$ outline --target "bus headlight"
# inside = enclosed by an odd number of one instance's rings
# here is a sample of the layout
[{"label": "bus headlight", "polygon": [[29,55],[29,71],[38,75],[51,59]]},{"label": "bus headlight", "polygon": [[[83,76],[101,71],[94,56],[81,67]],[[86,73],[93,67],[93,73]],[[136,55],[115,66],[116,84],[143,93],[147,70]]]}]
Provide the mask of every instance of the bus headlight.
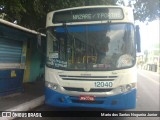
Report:
[{"label": "bus headlight", "polygon": [[125,86],[121,86],[120,87],[119,86],[120,92],[123,92],[121,93],[125,92]]},{"label": "bus headlight", "polygon": [[122,85],[114,89],[114,91],[116,94],[121,93],[127,92],[133,89],[134,88],[136,88],[136,83],[132,83],[130,84]]},{"label": "bus headlight", "polygon": [[45,86],[51,89],[56,90],[58,89],[58,85],[50,82],[48,82],[46,80],[45,85]]},{"label": "bus headlight", "polygon": [[132,85],[131,84],[127,84],[126,86],[126,90],[129,91],[132,89]]}]

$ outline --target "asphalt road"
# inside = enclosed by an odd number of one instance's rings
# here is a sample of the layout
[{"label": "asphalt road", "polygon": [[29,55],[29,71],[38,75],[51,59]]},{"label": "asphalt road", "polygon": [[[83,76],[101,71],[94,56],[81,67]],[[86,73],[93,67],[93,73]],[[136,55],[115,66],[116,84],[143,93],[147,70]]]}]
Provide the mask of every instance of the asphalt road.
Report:
[{"label": "asphalt road", "polygon": [[138,70],[138,76],[137,74],[138,80],[138,84],[137,89],[138,87],[137,96],[137,106],[136,111],[159,111],[160,109],[160,77],[159,75],[154,73],[155,72],[150,72],[142,70]]},{"label": "asphalt road", "polygon": [[[138,89],[137,94],[137,105],[136,109],[131,109],[126,111],[160,111],[160,76],[156,73],[143,70],[138,70],[138,75],[137,73],[138,80],[137,78],[138,82],[137,89]],[[93,119],[98,120],[109,120],[113,119],[122,120],[160,120],[160,118],[156,117],[118,117],[120,118],[116,117],[115,118],[111,117],[98,117],[94,118],[88,117],[78,118],[68,117],[62,118],[64,117],[56,117],[52,118],[37,118],[37,120],[69,120],[80,119],[84,120],[88,119],[93,120]],[[66,108],[64,109],[52,107],[52,106],[43,105],[39,107],[33,110],[36,111],[77,111],[75,110],[84,111],[99,111],[99,110],[103,111],[105,110],[99,109],[79,108]],[[31,118],[21,118],[22,119],[27,119],[32,120]],[[21,119],[19,118],[16,120],[20,120]],[[33,119],[35,119],[34,117]]]}]

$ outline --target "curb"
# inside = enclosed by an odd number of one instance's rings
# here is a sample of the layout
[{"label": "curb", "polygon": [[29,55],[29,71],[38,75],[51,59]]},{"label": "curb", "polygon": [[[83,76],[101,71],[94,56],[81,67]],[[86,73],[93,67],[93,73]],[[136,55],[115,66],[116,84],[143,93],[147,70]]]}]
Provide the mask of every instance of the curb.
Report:
[{"label": "curb", "polygon": [[[42,96],[37,98],[30,101],[24,103],[12,108],[5,110],[4,109],[4,113],[5,111],[9,112],[8,111],[10,112],[11,111],[15,112],[13,111],[28,111],[41,105],[44,104],[44,99],[45,99],[44,95]],[[0,117],[0,120],[11,120],[17,118],[15,117]]]}]

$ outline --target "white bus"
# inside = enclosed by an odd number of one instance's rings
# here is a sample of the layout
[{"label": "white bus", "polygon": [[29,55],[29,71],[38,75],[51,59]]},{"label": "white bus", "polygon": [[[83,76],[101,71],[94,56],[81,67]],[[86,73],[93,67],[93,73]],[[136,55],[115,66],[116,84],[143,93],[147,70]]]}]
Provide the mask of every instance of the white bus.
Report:
[{"label": "white bus", "polygon": [[48,13],[47,18],[46,24],[47,44],[47,54],[45,72],[45,103],[49,105],[63,107],[87,107],[109,109],[131,109],[136,107],[136,94],[137,88],[136,89],[137,80],[135,63],[136,65],[136,47],[140,47],[136,39],[137,38],[135,30],[133,14],[133,10],[127,7],[111,6],[86,6],[84,7],[78,7],[59,10]]}]

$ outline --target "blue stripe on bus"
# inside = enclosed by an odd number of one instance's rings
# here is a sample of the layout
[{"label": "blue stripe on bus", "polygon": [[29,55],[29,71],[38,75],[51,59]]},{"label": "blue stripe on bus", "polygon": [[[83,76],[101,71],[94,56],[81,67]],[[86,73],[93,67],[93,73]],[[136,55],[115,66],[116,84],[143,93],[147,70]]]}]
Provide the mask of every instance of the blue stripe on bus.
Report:
[{"label": "blue stripe on bus", "polygon": [[[112,25],[110,29],[109,25],[88,25],[87,27],[83,25],[84,26],[66,26],[68,27],[62,26],[56,27],[56,32],[66,32],[66,30],[69,32],[80,32],[91,31],[92,32],[97,31],[110,30],[108,29],[115,30],[119,30],[123,28],[124,28],[125,25],[123,24],[114,24],[116,25]],[[128,27],[128,29],[131,29],[131,27]],[[128,26],[130,26],[129,23]]]},{"label": "blue stripe on bus", "polygon": [[[82,107],[99,108],[108,109],[117,110],[128,109],[132,109],[136,107],[136,89],[134,89],[131,91],[127,93],[120,94],[112,96],[103,97],[99,97],[95,98],[95,103],[91,104],[92,103],[81,103],[78,96],[71,96],[54,91],[49,88],[46,87],[45,90],[45,103],[52,106],[65,107]],[[80,101],[78,102],[72,102],[74,101]]]},{"label": "blue stripe on bus", "polygon": [[[86,26],[73,26],[75,27],[71,26],[73,27],[68,27],[66,28],[62,27],[58,27],[56,28],[56,32],[65,32],[67,28],[68,32],[85,32],[86,30]],[[94,31],[92,32],[96,31],[100,31],[109,29],[105,26],[104,26],[100,25],[102,26],[89,26],[87,27],[87,31]]]}]

